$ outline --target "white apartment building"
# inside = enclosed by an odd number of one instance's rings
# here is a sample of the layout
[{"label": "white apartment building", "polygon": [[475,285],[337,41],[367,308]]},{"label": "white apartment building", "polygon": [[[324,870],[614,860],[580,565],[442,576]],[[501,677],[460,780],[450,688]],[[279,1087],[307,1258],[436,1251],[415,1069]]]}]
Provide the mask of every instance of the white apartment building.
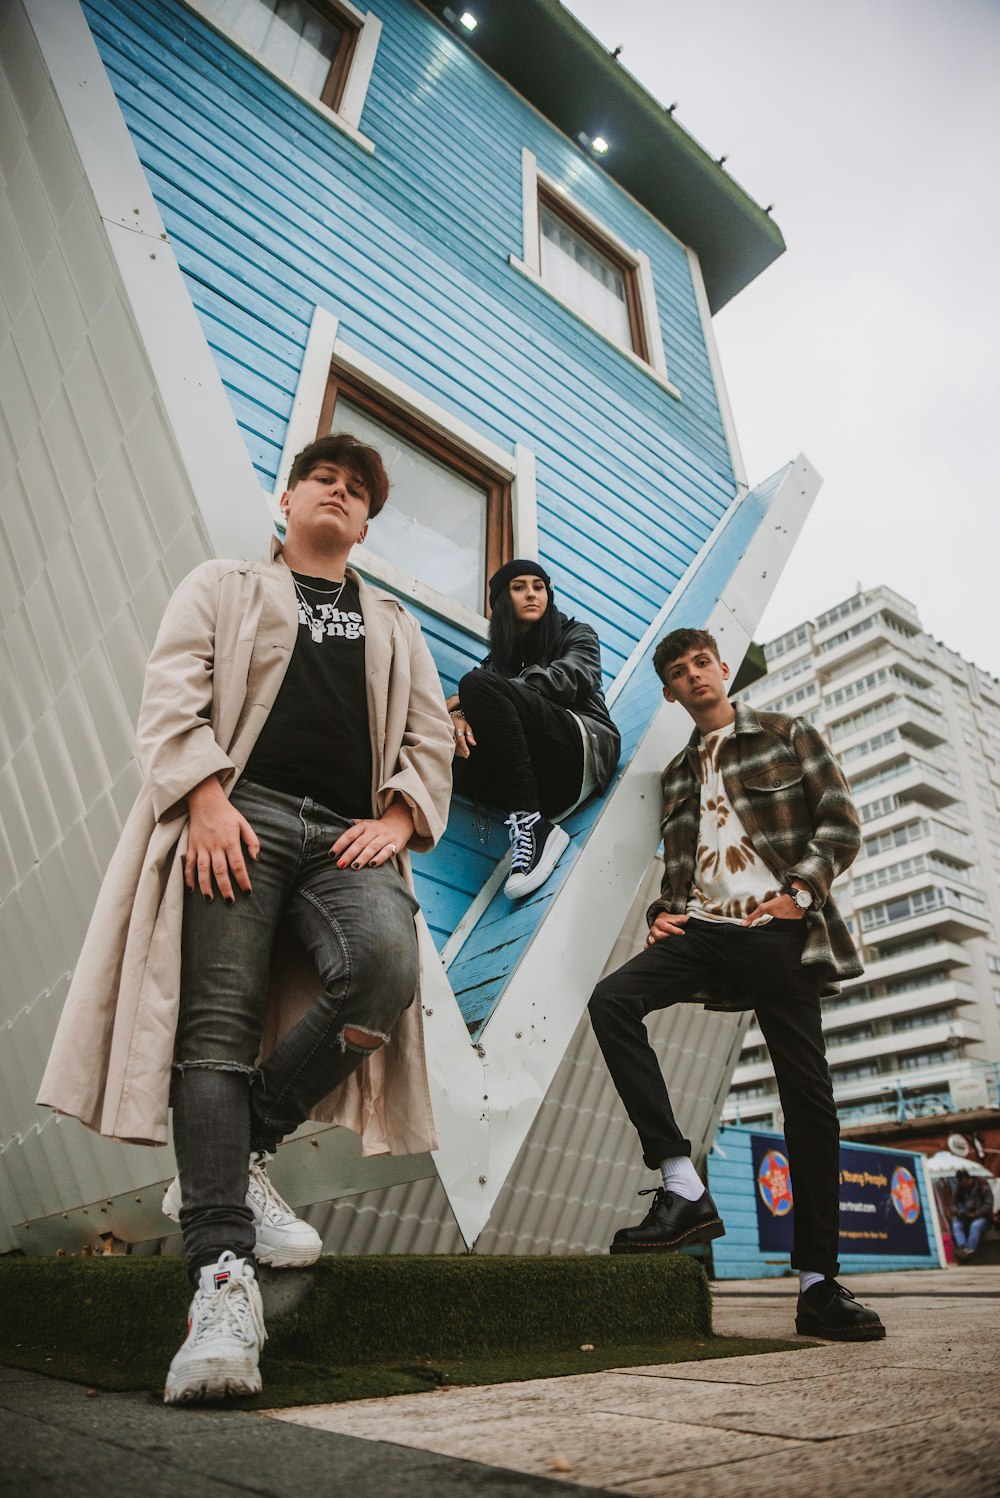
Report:
[{"label": "white apartment building", "polygon": [[[824,1027],[838,1110],[846,1123],[946,1111],[998,1101],[1000,1070],[1000,682],[925,633],[914,606],[887,587],[859,593],[765,646],[769,672],[740,695],[754,706],[808,717],[832,745],[851,784],[862,822],[863,845],[855,864],[835,885],[835,895],[860,949],[866,972],[824,1005]],[[750,1023],[722,1121],[781,1126],[780,1104],[761,1031]]]}]

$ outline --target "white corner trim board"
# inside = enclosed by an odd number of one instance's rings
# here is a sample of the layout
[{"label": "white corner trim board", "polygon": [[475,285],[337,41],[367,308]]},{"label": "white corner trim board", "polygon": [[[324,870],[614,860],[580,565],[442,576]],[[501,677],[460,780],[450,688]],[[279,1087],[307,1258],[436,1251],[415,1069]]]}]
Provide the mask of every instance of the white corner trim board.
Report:
[{"label": "white corner trim board", "polygon": [[737,430],[715,336],[713,320],[698,253],[688,246],[687,255],[707,353],[719,406],[720,416],[739,493],[745,492],[749,486]]},{"label": "white corner trim board", "polygon": [[260,553],[267,531],[261,493],[246,447],[111,84],[78,0],[22,0],[100,215],[118,277],[127,300],[215,555],[253,558]]}]

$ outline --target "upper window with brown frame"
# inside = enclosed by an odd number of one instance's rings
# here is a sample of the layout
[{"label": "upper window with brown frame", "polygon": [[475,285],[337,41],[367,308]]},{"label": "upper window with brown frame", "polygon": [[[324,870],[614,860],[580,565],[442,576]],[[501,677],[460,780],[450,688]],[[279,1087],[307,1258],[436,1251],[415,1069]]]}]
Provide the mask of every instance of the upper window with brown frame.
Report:
[{"label": "upper window with brown frame", "polygon": [[626,259],[607,238],[601,236],[595,226],[541,184],[538,197],[540,275],[545,283],[610,338],[648,361],[648,347],[640,295],[637,264]]},{"label": "upper window with brown frame", "polygon": [[512,555],[513,530],[510,479],[491,470],[484,462],[375,388],[334,366],[331,370],[316,436],[346,430],[379,449],[392,483],[390,501],[374,521],[358,561],[363,567],[365,554],[369,552],[478,615],[485,614],[487,578]]},{"label": "upper window with brown frame", "polygon": [[186,4],[311,103],[329,111],[339,124],[358,127],[381,24],[376,17],[358,10],[349,0],[185,0]]},{"label": "upper window with brown frame", "polygon": [[511,264],[602,336],[644,367],[676,398],[681,394],[668,379],[651,264],[646,252],[629,245],[584,209],[561,185],[539,173],[533,152],[522,150],[523,231],[523,257],[509,256]]}]

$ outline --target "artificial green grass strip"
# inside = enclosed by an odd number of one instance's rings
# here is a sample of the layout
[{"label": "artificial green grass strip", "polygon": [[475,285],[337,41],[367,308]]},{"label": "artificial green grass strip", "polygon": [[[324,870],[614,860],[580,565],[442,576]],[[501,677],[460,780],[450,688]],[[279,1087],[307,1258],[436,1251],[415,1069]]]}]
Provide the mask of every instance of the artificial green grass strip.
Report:
[{"label": "artificial green grass strip", "polygon": [[[265,1303],[279,1289],[300,1287],[301,1300],[282,1314],[268,1313],[269,1338],[262,1356],[266,1392],[259,1404],[323,1402],[440,1387],[450,1383],[485,1383],[703,1356],[720,1356],[801,1344],[741,1343],[711,1336],[711,1304],[705,1272],[691,1258],[680,1255],[644,1255],[635,1257],[479,1258],[474,1256],[325,1258],[309,1271],[264,1274]],[[182,1259],[118,1258],[81,1260],[11,1257],[0,1259],[0,1361],[109,1389],[159,1389],[182,1335],[190,1293]]]},{"label": "artificial green grass strip", "polygon": [[[474,1256],[322,1258],[299,1282],[309,1287],[296,1309],[268,1318],[272,1356],[313,1360],[325,1356],[338,1365],[377,1364],[452,1355],[504,1355],[524,1349],[606,1342],[628,1345],[681,1336],[699,1336],[711,1330],[710,1296],[704,1271],[693,1260],[679,1255],[480,1258]],[[70,1350],[100,1348],[124,1362],[139,1346],[160,1358],[175,1351],[191,1294],[181,1259],[120,1257],[82,1260],[11,1257],[0,1259],[0,1342],[53,1341]],[[266,1305],[269,1284],[295,1283],[274,1272],[264,1278]]]},{"label": "artificial green grass strip", "polygon": [[[645,1345],[599,1347],[587,1355],[576,1349],[527,1352],[503,1358],[485,1359],[454,1358],[407,1365],[337,1367],[271,1358],[266,1348],[260,1360],[265,1388],[260,1396],[216,1402],[214,1408],[266,1409],[341,1402],[462,1387],[481,1386],[602,1371],[613,1368],[647,1366],[800,1350],[817,1345],[809,1342],[722,1337],[706,1334],[705,1340],[677,1339]],[[166,1365],[138,1367],[133,1361],[128,1370],[108,1359],[74,1357],[57,1348],[41,1345],[0,1353],[0,1362],[85,1385],[102,1393],[147,1390],[158,1396],[163,1387]]]}]

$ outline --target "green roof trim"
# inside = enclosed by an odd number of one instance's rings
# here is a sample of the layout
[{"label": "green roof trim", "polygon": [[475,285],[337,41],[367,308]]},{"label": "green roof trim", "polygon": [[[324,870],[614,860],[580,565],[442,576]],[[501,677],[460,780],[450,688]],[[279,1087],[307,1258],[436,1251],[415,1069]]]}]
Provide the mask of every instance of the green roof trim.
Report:
[{"label": "green roof trim", "polygon": [[[590,157],[679,239],[698,253],[712,312],[716,312],[785,251],[782,232],[767,213],[643,87],[558,0],[469,0],[468,8],[480,22],[474,34],[450,27],[457,37],[575,143],[580,133],[605,136],[612,148],[602,158]],[[421,0],[439,18],[446,7],[439,0]],[[456,15],[464,7],[452,4]]]}]

